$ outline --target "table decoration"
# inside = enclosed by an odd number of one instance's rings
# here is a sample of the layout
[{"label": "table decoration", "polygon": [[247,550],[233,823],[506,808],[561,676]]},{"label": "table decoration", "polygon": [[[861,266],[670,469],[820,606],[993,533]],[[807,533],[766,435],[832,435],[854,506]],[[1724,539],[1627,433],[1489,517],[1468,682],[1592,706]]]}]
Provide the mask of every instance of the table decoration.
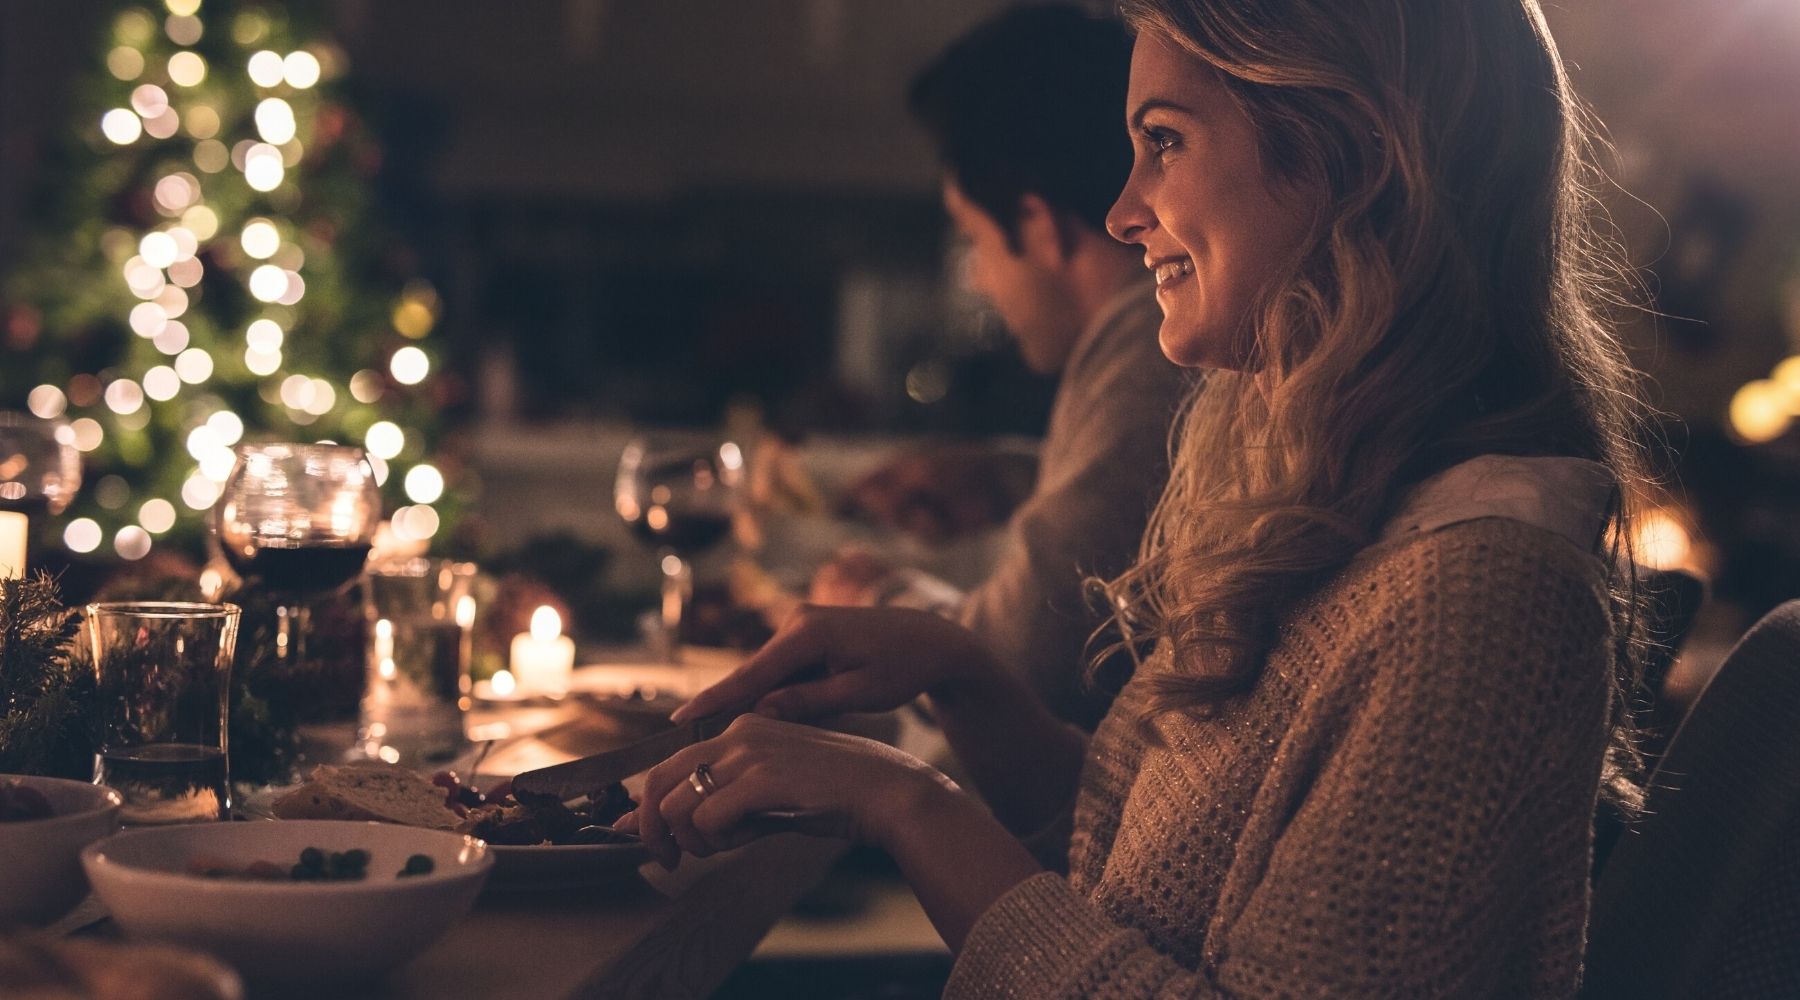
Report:
[{"label": "table decoration", "polygon": [[529,632],[516,635],[512,640],[510,664],[512,678],[521,694],[559,696],[567,691],[574,661],[574,644],[571,638],[562,634],[560,616],[550,606],[541,606],[533,613]]}]

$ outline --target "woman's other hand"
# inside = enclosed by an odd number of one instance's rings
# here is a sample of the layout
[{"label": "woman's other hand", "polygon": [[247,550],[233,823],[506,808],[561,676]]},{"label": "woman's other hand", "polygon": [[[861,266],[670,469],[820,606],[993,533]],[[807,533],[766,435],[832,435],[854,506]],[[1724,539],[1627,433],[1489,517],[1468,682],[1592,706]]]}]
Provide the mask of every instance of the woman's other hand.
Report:
[{"label": "woman's other hand", "polygon": [[[954,783],[915,758],[882,743],[835,732],[749,715],[740,717],[719,737],[684,748],[649,772],[639,807],[614,824],[619,829],[637,833],[657,861],[672,867],[682,851],[702,857],[742,845],[764,832],[748,817],[771,810],[802,810],[814,816],[809,829],[861,843],[885,847],[902,823],[928,822],[932,804],[960,794]],[[697,772],[705,764],[705,778]]]},{"label": "woman's other hand", "polygon": [[[748,706],[758,714],[776,719],[807,720],[847,712],[874,712],[894,709],[925,693],[938,698],[964,687],[978,687],[1004,672],[977,639],[962,626],[923,611],[889,608],[829,608],[806,605],[790,617],[764,647],[730,675],[698,695],[671,716],[679,724],[736,706]],[[823,670],[821,678],[790,683],[799,673]]]}]

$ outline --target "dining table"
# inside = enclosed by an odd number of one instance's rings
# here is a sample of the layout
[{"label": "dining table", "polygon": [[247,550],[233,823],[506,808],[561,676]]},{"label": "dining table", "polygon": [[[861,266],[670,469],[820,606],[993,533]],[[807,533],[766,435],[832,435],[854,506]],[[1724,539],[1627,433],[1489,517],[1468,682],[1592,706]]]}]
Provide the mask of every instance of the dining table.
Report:
[{"label": "dining table", "polygon": [[[469,913],[423,953],[375,982],[331,986],[330,995],[341,1000],[398,1000],[638,998],[707,998],[749,956],[766,933],[833,869],[850,845],[838,840],[781,832],[709,858],[684,857],[672,871],[654,863],[572,879],[567,885],[537,880],[526,887],[490,882]],[[484,776],[501,777],[622,746],[664,722],[659,718],[596,711],[594,698],[568,697],[556,702],[481,703],[468,716],[468,731],[482,754],[462,759]],[[306,753],[314,759],[340,759],[353,734],[353,723],[309,727],[303,734]],[[245,1000],[319,996],[317,984],[292,986],[251,982]],[[893,743],[901,728],[892,716],[855,717],[845,728]],[[90,904],[68,922],[85,935],[116,936],[119,931]]]}]

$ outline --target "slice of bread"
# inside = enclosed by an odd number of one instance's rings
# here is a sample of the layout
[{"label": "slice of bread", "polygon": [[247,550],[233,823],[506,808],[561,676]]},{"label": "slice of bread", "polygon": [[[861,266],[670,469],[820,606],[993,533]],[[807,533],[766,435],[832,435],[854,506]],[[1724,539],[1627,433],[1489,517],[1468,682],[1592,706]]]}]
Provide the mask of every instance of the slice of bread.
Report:
[{"label": "slice of bread", "polygon": [[450,830],[461,818],[445,805],[445,790],[415,772],[400,766],[377,762],[362,764],[318,766],[307,781],[273,802],[272,813],[282,819],[321,819],[366,820]]}]

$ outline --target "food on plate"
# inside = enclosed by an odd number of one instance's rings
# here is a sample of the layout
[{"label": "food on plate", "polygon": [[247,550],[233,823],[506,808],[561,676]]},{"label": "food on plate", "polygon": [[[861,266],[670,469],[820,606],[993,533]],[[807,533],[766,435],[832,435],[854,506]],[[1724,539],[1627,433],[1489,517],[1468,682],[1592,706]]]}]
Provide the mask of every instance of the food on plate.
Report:
[{"label": "food on plate", "polygon": [[497,845],[515,846],[626,843],[636,838],[610,830],[612,822],[637,805],[617,781],[592,793],[572,807],[553,796],[517,796],[507,781],[493,787],[486,794],[460,783],[453,773],[441,772],[432,780],[446,788],[447,801],[467,807],[467,815],[457,829]]},{"label": "food on plate", "polygon": [[[357,847],[340,853],[309,846],[301,851],[297,862],[290,864],[261,860],[240,864],[210,855],[198,855],[188,862],[188,873],[208,878],[230,878],[269,881],[360,881],[366,879],[370,853]],[[412,854],[396,874],[397,878],[426,874],[434,870],[435,864],[430,855]]]},{"label": "food on plate", "polygon": [[84,939],[49,941],[0,938],[0,996],[52,1000],[242,1000],[242,985],[235,974],[207,956],[169,946]]},{"label": "food on plate", "polygon": [[306,782],[276,799],[271,808],[277,818],[369,820],[450,830],[475,836],[494,844],[510,846],[623,843],[634,838],[611,831],[611,823],[636,805],[619,782],[597,790],[572,806],[551,796],[515,798],[509,781],[500,782],[485,792],[464,783],[452,772],[442,772],[429,779],[398,765],[373,762],[347,765],[320,765]]},{"label": "food on plate", "polygon": [[24,821],[50,818],[55,814],[49,802],[38,790],[18,781],[0,781],[0,822]]},{"label": "food on plate", "polygon": [[313,771],[308,781],[279,797],[271,807],[275,816],[285,819],[369,820],[447,830],[454,829],[462,818],[446,806],[442,790],[417,773],[397,765],[373,762],[344,765],[321,765]]}]

